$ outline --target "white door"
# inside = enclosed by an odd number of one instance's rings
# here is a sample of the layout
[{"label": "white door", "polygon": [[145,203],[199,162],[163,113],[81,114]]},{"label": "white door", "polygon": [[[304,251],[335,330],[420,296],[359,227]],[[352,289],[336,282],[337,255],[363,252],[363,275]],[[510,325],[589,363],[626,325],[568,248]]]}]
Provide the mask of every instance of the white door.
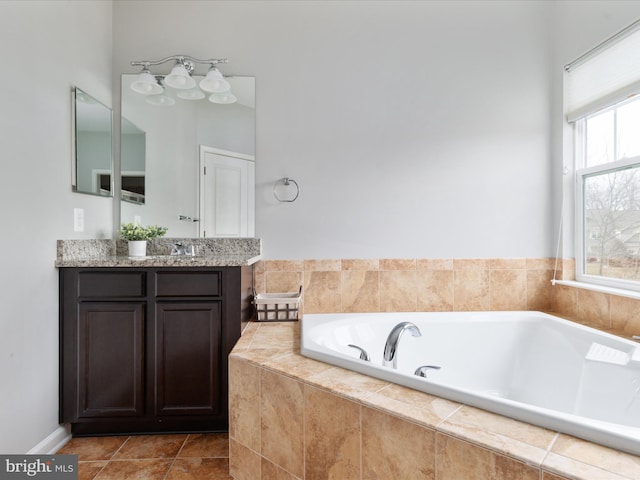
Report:
[{"label": "white door", "polygon": [[205,237],[254,237],[254,182],[255,170],[253,157],[238,153],[221,150],[210,147],[200,146],[200,236]]}]

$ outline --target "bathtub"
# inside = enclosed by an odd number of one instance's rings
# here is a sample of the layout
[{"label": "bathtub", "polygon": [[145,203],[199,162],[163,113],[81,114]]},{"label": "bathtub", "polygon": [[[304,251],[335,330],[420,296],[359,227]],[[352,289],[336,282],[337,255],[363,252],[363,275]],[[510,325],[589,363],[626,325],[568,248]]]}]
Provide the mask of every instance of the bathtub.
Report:
[{"label": "bathtub", "polygon": [[[514,312],[380,313],[362,314],[305,314],[301,321],[301,353],[305,356],[418,390],[631,453],[640,456],[640,344],[540,312]],[[421,336],[416,338],[407,330],[400,337],[397,350],[397,369],[383,365],[383,351],[388,334],[399,322],[411,322],[419,328]],[[426,378],[416,375],[416,370],[423,366],[438,367],[424,369]],[[361,350],[348,345],[356,345],[368,353],[370,361],[361,359]]]}]

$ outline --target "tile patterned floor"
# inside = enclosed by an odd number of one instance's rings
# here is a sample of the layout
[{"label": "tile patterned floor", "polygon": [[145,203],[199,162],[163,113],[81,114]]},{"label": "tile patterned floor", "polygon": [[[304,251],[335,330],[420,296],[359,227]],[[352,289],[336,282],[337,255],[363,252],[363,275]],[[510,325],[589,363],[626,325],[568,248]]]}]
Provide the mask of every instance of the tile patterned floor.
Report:
[{"label": "tile patterned floor", "polygon": [[210,434],[179,434],[99,437],[81,437],[73,438],[56,453],[63,454],[78,454],[79,480],[172,480],[233,479],[229,476],[228,433],[212,433]]}]

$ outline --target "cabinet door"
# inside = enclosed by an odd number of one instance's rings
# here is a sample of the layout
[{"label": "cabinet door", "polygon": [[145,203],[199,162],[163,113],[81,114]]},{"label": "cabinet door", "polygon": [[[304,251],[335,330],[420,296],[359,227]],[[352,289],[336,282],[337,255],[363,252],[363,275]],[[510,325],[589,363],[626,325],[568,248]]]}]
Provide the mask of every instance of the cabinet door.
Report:
[{"label": "cabinet door", "polygon": [[78,343],[78,370],[77,374],[78,388],[77,418],[102,417],[140,416],[144,414],[144,381],[143,376],[145,303],[123,303],[89,302],[79,304]]},{"label": "cabinet door", "polygon": [[223,392],[221,365],[221,309],[220,302],[161,303],[156,304],[156,350],[155,373],[156,415],[226,415],[226,388]]}]

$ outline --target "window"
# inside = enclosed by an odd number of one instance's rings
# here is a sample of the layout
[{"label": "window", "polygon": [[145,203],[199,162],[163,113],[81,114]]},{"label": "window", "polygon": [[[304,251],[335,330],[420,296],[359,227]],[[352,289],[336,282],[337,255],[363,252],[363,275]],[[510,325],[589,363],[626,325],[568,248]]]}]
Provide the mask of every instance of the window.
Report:
[{"label": "window", "polygon": [[581,244],[578,248],[577,274],[578,280],[625,288],[640,289],[640,95],[576,121],[576,160],[578,220],[577,238]]},{"label": "window", "polygon": [[602,285],[640,291],[640,22],[636,22],[566,67],[565,83],[567,120],[574,125],[575,143],[576,257],[576,278],[580,281]]}]

